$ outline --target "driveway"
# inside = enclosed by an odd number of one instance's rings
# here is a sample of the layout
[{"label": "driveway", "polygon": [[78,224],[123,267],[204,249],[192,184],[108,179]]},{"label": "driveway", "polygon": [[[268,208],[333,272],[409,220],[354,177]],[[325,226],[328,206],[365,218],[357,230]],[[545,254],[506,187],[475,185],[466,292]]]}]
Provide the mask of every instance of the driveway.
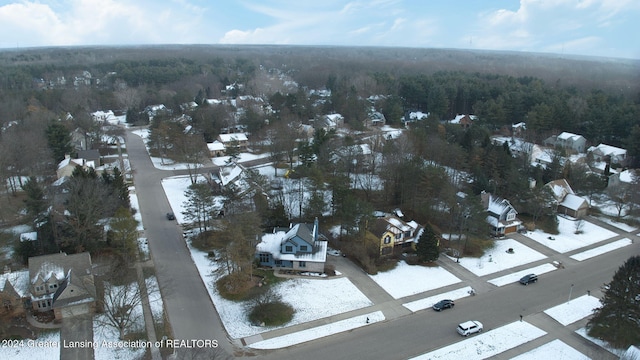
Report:
[{"label": "driveway", "polygon": [[62,327],[60,333],[60,359],[69,360],[83,360],[94,359],[94,352],[93,347],[86,347],[66,348],[62,345],[66,343],[85,343],[93,342],[93,319],[92,315],[82,315],[69,318],[65,318],[62,322]]}]

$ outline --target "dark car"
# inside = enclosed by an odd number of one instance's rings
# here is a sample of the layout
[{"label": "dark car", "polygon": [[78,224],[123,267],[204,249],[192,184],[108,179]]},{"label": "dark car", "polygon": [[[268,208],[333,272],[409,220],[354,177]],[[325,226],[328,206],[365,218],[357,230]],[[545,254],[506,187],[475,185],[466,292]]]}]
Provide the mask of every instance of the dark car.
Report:
[{"label": "dark car", "polygon": [[528,274],[521,278],[519,281],[522,285],[528,285],[529,283],[533,283],[537,282],[538,278],[537,275],[533,274]]},{"label": "dark car", "polygon": [[170,212],[171,213],[167,213],[166,216],[166,218],[169,220],[175,220],[175,216],[174,214]]},{"label": "dark car", "polygon": [[446,300],[442,300],[433,305],[433,309],[436,311],[440,311],[444,309],[453,308],[455,305],[453,300],[444,299]]}]

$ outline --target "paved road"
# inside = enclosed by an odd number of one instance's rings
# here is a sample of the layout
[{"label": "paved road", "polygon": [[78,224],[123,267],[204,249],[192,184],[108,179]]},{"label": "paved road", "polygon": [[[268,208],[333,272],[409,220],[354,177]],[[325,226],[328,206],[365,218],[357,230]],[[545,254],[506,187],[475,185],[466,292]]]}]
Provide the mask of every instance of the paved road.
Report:
[{"label": "paved road", "polygon": [[[455,309],[437,313],[429,309],[405,316],[393,316],[394,310],[406,302],[431,295],[426,294],[375,305],[374,310],[382,310],[388,320],[384,322],[284,349],[273,351],[257,352],[265,359],[382,359],[404,359],[416,356],[462,340],[455,330],[456,325],[463,321],[473,319],[482,321],[487,331],[518,320],[521,313],[525,320],[549,333],[532,342],[494,357],[496,359],[507,359],[558,338],[593,359],[616,359],[612,354],[575,334],[576,329],[584,327],[586,319],[564,327],[542,312],[547,309],[567,301],[570,295],[574,298],[584,295],[589,291],[595,296],[600,296],[600,285],[611,280],[614,273],[629,256],[640,253],[640,245],[636,240],[633,245],[581,262],[570,259],[567,254],[561,254],[548,250],[550,258],[493,274],[479,277],[463,269],[456,263],[445,258],[440,260],[442,266],[452,271],[464,281],[456,286],[470,285],[479,290],[477,296],[457,300]],[[526,287],[516,284],[499,287],[489,284],[485,280],[548,262],[559,259],[567,268],[541,275],[538,283]],[[366,283],[366,279],[362,278],[354,282],[358,286],[376,286]],[[370,311],[372,308],[353,311],[353,315]],[[273,332],[275,336],[283,335],[287,331],[280,330]],[[357,272],[352,272],[349,277],[359,277]],[[270,338],[272,333],[264,333],[263,338]],[[336,319],[350,316],[341,313]],[[634,235],[616,231],[628,237]]]},{"label": "paved road", "polygon": [[[141,138],[127,131],[126,140],[128,156],[134,175],[134,182],[152,259],[155,265],[156,273],[164,303],[175,339],[188,340],[217,340],[224,352],[229,354],[233,353],[233,346],[230,342],[198,272],[183,239],[181,230],[175,221],[168,221],[165,216],[171,209],[161,185],[161,179],[172,174],[155,168],[150,160]],[[178,354],[187,350],[179,349]]]},{"label": "paved road", "polygon": [[[604,226],[623,236],[634,239],[634,244],[583,262],[572,260],[568,256],[577,251],[561,254],[516,235],[520,241],[547,255],[548,259],[525,265],[520,268],[531,267],[554,260],[562,262],[566,268],[542,275],[539,282],[532,286],[524,287],[517,284],[499,287],[486,283],[487,278],[492,278],[521,269],[517,268],[479,278],[448,259],[441,260],[442,265],[464,280],[462,285],[472,285],[478,292],[477,296],[458,300],[455,310],[438,313],[428,310],[410,314],[400,305],[408,299],[395,301],[378,289],[368,277],[356,269],[348,268],[347,273],[354,284],[371,297],[375,304],[373,308],[356,310],[362,312],[382,310],[388,320],[383,322],[285,349],[273,351],[242,351],[227,337],[205,288],[185,246],[178,226],[164,217],[170,208],[160,184],[160,178],[183,172],[179,171],[168,172],[155,169],[150,161],[141,139],[127,132],[128,153],[134,172],[136,189],[153,259],[170,321],[177,339],[217,339],[227,354],[270,359],[403,359],[422,354],[461,340],[455,329],[458,323],[471,319],[482,320],[487,331],[518,320],[520,313],[528,321],[548,332],[546,336],[523,346],[520,350],[511,350],[494,358],[501,359],[514,355],[523,350],[558,338],[592,358],[614,359],[610,353],[575,335],[574,329],[584,326],[585,320],[564,328],[541,311],[567,301],[570,293],[574,299],[589,292],[598,297],[601,283],[610,281],[614,273],[629,256],[640,253],[639,237],[609,226]],[[263,334],[264,339],[315,325],[302,325]],[[340,314],[333,318],[349,317],[349,314]],[[318,322],[332,321],[326,318]]]}]

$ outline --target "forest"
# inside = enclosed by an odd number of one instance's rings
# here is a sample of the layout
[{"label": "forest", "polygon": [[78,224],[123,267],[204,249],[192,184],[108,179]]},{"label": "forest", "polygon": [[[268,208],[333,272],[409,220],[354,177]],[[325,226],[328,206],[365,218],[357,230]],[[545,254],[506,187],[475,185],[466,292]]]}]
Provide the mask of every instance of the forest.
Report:
[{"label": "forest", "polygon": [[[272,154],[272,159],[312,182],[315,196],[306,204],[300,220],[309,220],[330,210],[329,221],[343,225],[355,236],[373,210],[399,208],[421,223],[432,225],[437,232],[465,232],[486,239],[484,217],[478,194],[486,190],[509,200],[534,223],[548,215],[549,196],[541,185],[565,177],[579,194],[590,195],[605,190],[607,174],[597,174],[580,165],[562,160],[566,153],[558,150],[548,167],[535,166],[512,153],[507,144],[492,144],[490,136],[510,131],[512,124],[526,122],[525,140],[536,143],[564,131],[582,135],[593,145],[603,143],[627,149],[631,162],[623,166],[637,167],[640,156],[640,68],[639,61],[565,57],[537,54],[425,49],[246,46],[156,46],[150,47],[63,48],[0,51],[0,120],[2,124],[0,172],[2,180],[35,177],[44,188],[53,184],[56,167],[69,149],[66,134],[80,128],[98,146],[105,130],[97,127],[88,114],[102,109],[125,114],[132,125],[150,125],[153,151],[178,161],[203,161],[206,144],[231,127],[242,125],[251,136],[251,147]],[[318,131],[307,140],[294,130],[335,112],[342,115],[348,132]],[[407,130],[398,139],[371,139],[372,128],[366,123],[373,109],[384,115],[388,126]],[[281,210],[281,204],[267,204],[261,208],[264,225],[290,221],[292,216]],[[380,177],[383,187],[349,188],[351,174]],[[366,142],[378,156],[367,162],[353,161],[358,155],[348,149]],[[474,114],[478,120],[468,129],[446,122],[459,114]],[[212,105],[210,99],[245,99],[242,111],[230,105]],[[404,120],[414,110],[429,114],[428,119],[406,126]],[[150,119],[145,107],[163,103],[168,110]],[[77,183],[111,182],[115,180],[78,174]],[[5,225],[17,220],[7,206],[0,219]],[[321,197],[322,191],[332,192],[330,204]],[[114,215],[119,206],[113,206],[100,216]],[[17,196],[7,185],[6,198]],[[184,107],[192,101],[197,107]]]}]

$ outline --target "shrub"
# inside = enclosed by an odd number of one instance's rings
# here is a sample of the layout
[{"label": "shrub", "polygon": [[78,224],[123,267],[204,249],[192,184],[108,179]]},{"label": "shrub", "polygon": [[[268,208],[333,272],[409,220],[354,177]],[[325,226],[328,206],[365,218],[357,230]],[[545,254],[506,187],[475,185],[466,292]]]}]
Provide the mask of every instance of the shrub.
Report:
[{"label": "shrub", "polygon": [[280,301],[279,301],[255,305],[249,315],[249,318],[252,323],[267,326],[279,326],[288,323],[293,318],[294,310],[291,306]]}]

